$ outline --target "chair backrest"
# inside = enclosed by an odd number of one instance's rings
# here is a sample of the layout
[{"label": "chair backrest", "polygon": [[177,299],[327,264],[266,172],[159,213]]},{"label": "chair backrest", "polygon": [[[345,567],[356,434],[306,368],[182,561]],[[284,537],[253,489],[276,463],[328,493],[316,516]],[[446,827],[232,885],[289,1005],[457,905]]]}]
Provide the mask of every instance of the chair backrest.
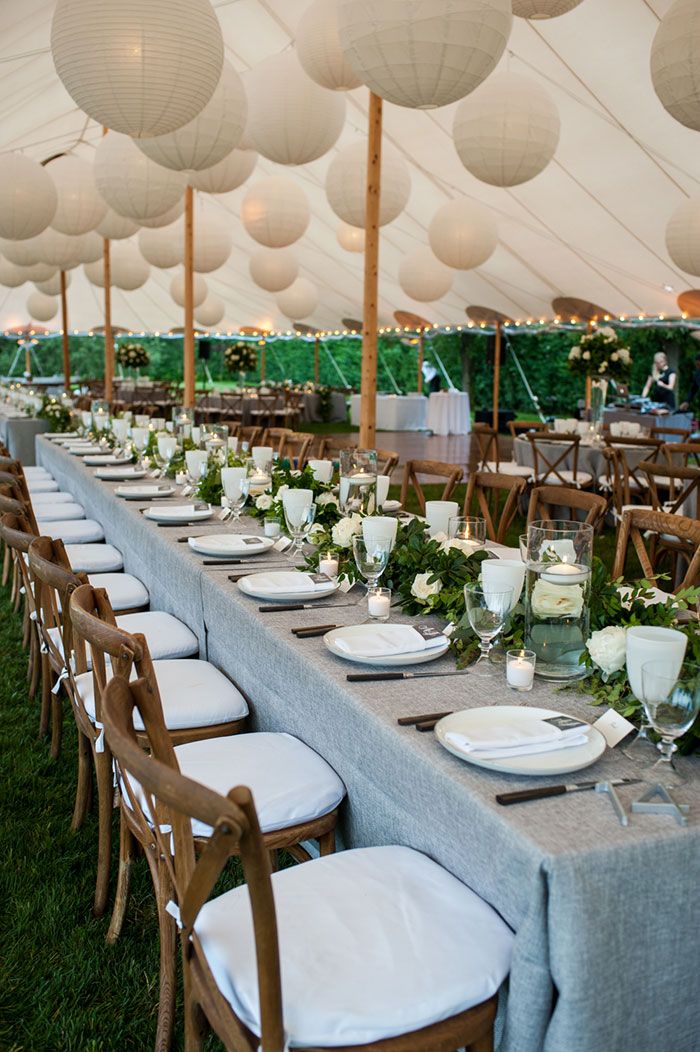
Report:
[{"label": "chair backrest", "polygon": [[527,519],[528,524],[540,520],[554,520],[560,517],[553,513],[557,507],[562,507],[581,510],[586,512],[585,522],[595,528],[602,522],[608,507],[606,497],[572,487],[540,485],[533,488],[530,495]]},{"label": "chair backrest", "polygon": [[240,442],[248,442],[250,447],[260,444],[263,431],[262,427],[247,425],[245,426],[240,426],[238,430],[238,437]]},{"label": "chair backrest", "polygon": [[485,423],[474,423],[472,430],[472,435],[476,441],[479,461],[478,466],[479,471],[493,470],[493,464],[497,472],[500,464],[500,457],[497,430]]},{"label": "chair backrest", "polygon": [[685,444],[689,438],[691,433],[690,428],[666,427],[661,425],[650,427],[649,435],[653,439],[659,439],[665,443],[667,435],[679,436],[674,440]]},{"label": "chair backrest", "polygon": [[260,445],[266,446],[276,446],[276,450],[281,456],[281,448],[283,437],[294,433],[291,429],[284,427],[268,427],[264,429]]},{"label": "chair backrest", "polygon": [[[471,510],[474,499],[478,508],[485,519],[488,538],[497,543],[503,543],[507,532],[518,510],[518,501],[527,489],[527,481],[522,477],[488,471],[470,473],[463,509],[464,516],[472,514]],[[505,502],[501,505],[502,496],[505,495]]]},{"label": "chair backrest", "polygon": [[618,533],[615,557],[612,575],[614,580],[623,576],[628,547],[631,540],[646,579],[654,583],[657,577],[652,560],[644,541],[651,535],[653,540],[673,538],[687,549],[689,559],[686,574],[675,588],[694,587],[700,583],[700,522],[689,517],[641,508],[632,508],[624,511]]},{"label": "chair backrest", "polygon": [[683,467],[691,466],[694,467],[700,467],[700,443],[696,442],[678,443],[674,442],[672,443],[665,443],[661,448],[661,452],[665,460],[670,466]]},{"label": "chair backrest", "polygon": [[[698,496],[700,492],[700,468],[668,466],[662,463],[642,461],[638,470],[648,478],[650,501],[654,509],[674,514],[685,514],[693,519],[698,508]],[[659,493],[659,487],[668,490],[668,500],[664,502]]]},{"label": "chair backrest", "polygon": [[242,418],[244,409],[244,394],[241,392],[234,391],[232,392],[222,392],[220,398],[220,403],[223,415],[229,415],[240,422]]},{"label": "chair backrest", "polygon": [[357,448],[357,438],[355,434],[349,434],[345,436],[338,434],[319,436],[319,440],[318,455],[319,459],[329,459],[338,460],[340,452],[343,450]]},{"label": "chair backrest", "polygon": [[620,515],[623,507],[630,504],[635,496],[646,495],[648,481],[644,472],[640,470],[641,463],[649,458],[656,458],[662,445],[659,440],[639,438],[619,438],[615,436],[603,452],[609,466],[608,476],[613,495],[613,502],[616,510]]},{"label": "chair backrest", "polygon": [[456,465],[439,461],[423,460],[408,460],[404,467],[400,501],[405,506],[411,488],[415,491],[421,514],[425,513],[426,501],[419,475],[443,478],[446,480],[440,499],[448,500],[463,477],[463,469]]},{"label": "chair backrest", "polygon": [[39,531],[31,503],[22,497],[21,490],[13,476],[9,476],[12,481],[6,482],[0,481],[0,514],[14,514],[21,518],[26,519],[33,532],[38,535]]},{"label": "chair backrest", "polygon": [[[77,574],[72,570],[62,541],[40,536],[34,539],[28,549],[30,575],[34,585],[34,598],[40,635],[54,663],[69,668],[69,657],[75,648],[69,611],[70,597],[88,578],[83,574]],[[59,649],[49,629],[57,629],[61,644]],[[86,670],[83,663],[79,671]],[[76,668],[79,663],[76,657]]]},{"label": "chair backrest", "polygon": [[[230,856],[240,857],[249,893],[256,953],[261,1026],[260,1047],[271,1052],[283,1052],[285,1047],[278,938],[269,853],[265,848],[250,789],[243,787],[232,788],[225,798],[203,785],[181,775],[171,740],[166,729],[160,700],[151,680],[139,679],[132,683],[116,675],[105,689],[102,714],[107,740],[132,807],[147,817],[151,833],[170,873],[180,913],[185,978],[207,1017],[217,1020],[220,1037],[222,1025],[231,1031],[231,1038],[241,1038],[242,1028],[215,983],[193,930],[200,910],[210,896]],[[193,819],[213,828],[213,832],[197,858],[192,833]],[[147,732],[152,753],[140,749],[133,725],[135,708],[139,712]],[[141,787],[138,795],[134,790],[135,782]]]},{"label": "chair backrest", "polygon": [[280,459],[286,459],[296,462],[296,466],[300,471],[305,466],[309,453],[310,448],[315,439],[315,435],[311,433],[297,432],[291,431],[281,437],[278,450]]},{"label": "chair backrest", "polygon": [[30,501],[30,496],[28,486],[21,463],[11,458],[0,458],[0,484],[8,485],[17,490],[19,498],[26,501]]},{"label": "chair backrest", "polygon": [[547,431],[548,427],[547,423],[536,420],[530,420],[528,421],[508,421],[508,429],[513,439],[520,436],[524,433],[535,431]]},{"label": "chair backrest", "polygon": [[399,456],[398,452],[376,448],[377,458],[378,473],[390,476],[399,463]]},{"label": "chair backrest", "polygon": [[[580,435],[544,431],[528,433],[525,436],[531,444],[535,478],[547,482],[557,479],[563,486],[577,481]],[[571,472],[572,476],[569,480],[561,473],[566,470]],[[570,466],[566,466],[570,458]]]}]

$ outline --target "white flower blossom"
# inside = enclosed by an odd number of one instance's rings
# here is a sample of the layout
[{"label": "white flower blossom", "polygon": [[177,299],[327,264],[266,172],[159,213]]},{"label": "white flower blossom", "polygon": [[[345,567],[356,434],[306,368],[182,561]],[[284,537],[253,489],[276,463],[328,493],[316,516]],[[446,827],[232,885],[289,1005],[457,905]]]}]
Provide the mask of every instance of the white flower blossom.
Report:
[{"label": "white flower blossom", "polygon": [[577,345],[572,348],[568,356],[570,360],[575,360],[580,358],[582,353],[581,347]]},{"label": "white flower blossom", "polygon": [[548,583],[540,578],[536,582],[532,592],[531,605],[533,614],[538,618],[579,617],[583,608],[583,589],[579,584],[561,586]]},{"label": "white flower blossom", "polygon": [[359,514],[354,514],[349,517],[340,519],[333,527],[332,532],[332,540],[335,545],[344,548],[349,548],[352,544],[352,540],[354,536],[360,533],[362,520]]},{"label": "white flower blossom", "polygon": [[627,630],[621,627],[609,626],[601,630],[593,632],[587,643],[587,647],[592,660],[601,670],[606,678],[625,667],[626,657],[626,638]]},{"label": "white flower blossom", "polygon": [[257,509],[264,511],[269,510],[273,504],[273,499],[271,495],[267,493],[264,493],[256,498],[255,505]]},{"label": "white flower blossom", "polygon": [[591,359],[591,355],[590,351],[587,350],[582,353],[582,359],[587,361]]},{"label": "white flower blossom", "polygon": [[316,497],[315,502],[318,506],[326,506],[331,505],[338,506],[338,499],[332,492],[325,492]]},{"label": "white flower blossom", "polygon": [[432,577],[432,573],[427,573],[417,574],[414,579],[411,589],[411,594],[420,601],[424,602],[428,601],[431,597],[438,594],[442,588],[442,582],[438,580],[431,584],[428,584],[428,580]]}]

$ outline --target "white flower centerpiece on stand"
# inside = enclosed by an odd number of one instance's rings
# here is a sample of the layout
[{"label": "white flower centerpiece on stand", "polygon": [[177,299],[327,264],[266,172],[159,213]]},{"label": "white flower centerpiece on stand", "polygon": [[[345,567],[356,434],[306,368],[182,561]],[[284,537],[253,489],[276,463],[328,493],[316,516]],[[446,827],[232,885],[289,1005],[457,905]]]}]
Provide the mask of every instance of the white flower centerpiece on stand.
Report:
[{"label": "white flower centerpiece on stand", "polygon": [[598,434],[601,428],[610,380],[624,384],[629,380],[632,364],[630,349],[624,344],[615,330],[609,326],[603,326],[583,336],[578,344],[569,351],[568,362],[570,371],[576,375],[582,376],[591,381],[590,423],[594,432]]}]

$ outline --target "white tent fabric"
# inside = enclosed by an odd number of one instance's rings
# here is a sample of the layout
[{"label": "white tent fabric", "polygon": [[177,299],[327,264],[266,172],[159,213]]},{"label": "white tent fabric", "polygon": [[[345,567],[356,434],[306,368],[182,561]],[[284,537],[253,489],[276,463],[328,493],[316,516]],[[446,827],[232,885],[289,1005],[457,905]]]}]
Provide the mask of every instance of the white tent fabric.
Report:
[{"label": "white tent fabric", "polygon": [[[677,315],[676,295],[697,283],[673,264],[665,247],[666,222],[680,203],[700,192],[699,134],[677,123],[661,106],[652,86],[649,64],[652,39],[672,0],[584,0],[574,11],[556,19],[530,22],[516,17],[508,48],[496,70],[522,74],[538,81],[554,99],[561,117],[561,138],[553,162],[532,181],[508,190],[482,184],[462,166],[451,138],[455,105],[432,111],[414,111],[385,103],[385,139],[401,152],[411,169],[412,191],[406,210],[380,233],[380,324],[392,325],[394,310],[412,310],[441,325],[466,324],[465,306],[481,303],[518,319],[551,318],[554,297],[573,296],[589,300],[619,315]],[[257,177],[285,173],[306,190],[313,216],[306,234],[294,247],[303,277],[319,287],[319,305],[307,322],[324,329],[342,328],[341,317],[362,315],[362,255],[342,250],[336,236],[340,222],[329,207],[324,190],[325,172],[337,151],[366,135],[368,92],[362,87],[348,93],[346,125],[335,147],[325,157],[298,168],[283,168],[262,158],[247,184],[229,194],[209,197],[207,202],[231,228],[235,245],[226,265],[206,277],[211,292],[226,304],[222,331],[249,325],[284,331],[292,327],[277,307],[275,295],[258,288],[250,278],[249,257],[260,248],[244,231],[238,214],[246,189]],[[39,161],[68,149],[90,161],[102,130],[77,109],[57,78],[48,45],[54,3],[44,0],[4,0],[0,7],[0,151],[21,150]],[[428,244],[427,229],[437,208],[462,193],[491,209],[498,223],[499,244],[493,256],[475,271],[457,272],[451,290],[429,307],[405,297],[398,280],[401,259]],[[291,45],[297,23],[311,0],[212,0],[223,29],[226,58],[240,74]],[[136,331],[163,331],[182,324],[182,311],[169,296],[172,272],[154,269],[146,285],[134,292],[113,291],[112,323]],[[101,290],[90,284],[80,269],[74,273],[68,296],[70,329],[86,330],[103,324]],[[0,290],[0,329],[29,322],[25,303],[33,285]]]}]

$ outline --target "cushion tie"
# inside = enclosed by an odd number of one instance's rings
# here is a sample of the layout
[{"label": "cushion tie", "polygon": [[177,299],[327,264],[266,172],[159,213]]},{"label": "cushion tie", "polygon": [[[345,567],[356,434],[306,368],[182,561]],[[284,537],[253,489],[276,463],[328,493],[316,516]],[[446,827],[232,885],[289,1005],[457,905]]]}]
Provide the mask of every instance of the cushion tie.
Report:
[{"label": "cushion tie", "polygon": [[181,917],[180,907],[173,900],[169,900],[165,906],[165,910],[174,920],[179,931],[181,931],[183,927]]},{"label": "cushion tie", "polygon": [[103,753],[105,748],[105,732],[104,725],[95,719],[94,726],[99,732],[98,736],[95,742],[95,751],[98,753]]},{"label": "cushion tie", "polygon": [[54,685],[51,692],[55,695],[58,695],[61,689],[61,685],[65,680],[69,678],[70,674],[68,669],[64,664],[63,668]]}]

